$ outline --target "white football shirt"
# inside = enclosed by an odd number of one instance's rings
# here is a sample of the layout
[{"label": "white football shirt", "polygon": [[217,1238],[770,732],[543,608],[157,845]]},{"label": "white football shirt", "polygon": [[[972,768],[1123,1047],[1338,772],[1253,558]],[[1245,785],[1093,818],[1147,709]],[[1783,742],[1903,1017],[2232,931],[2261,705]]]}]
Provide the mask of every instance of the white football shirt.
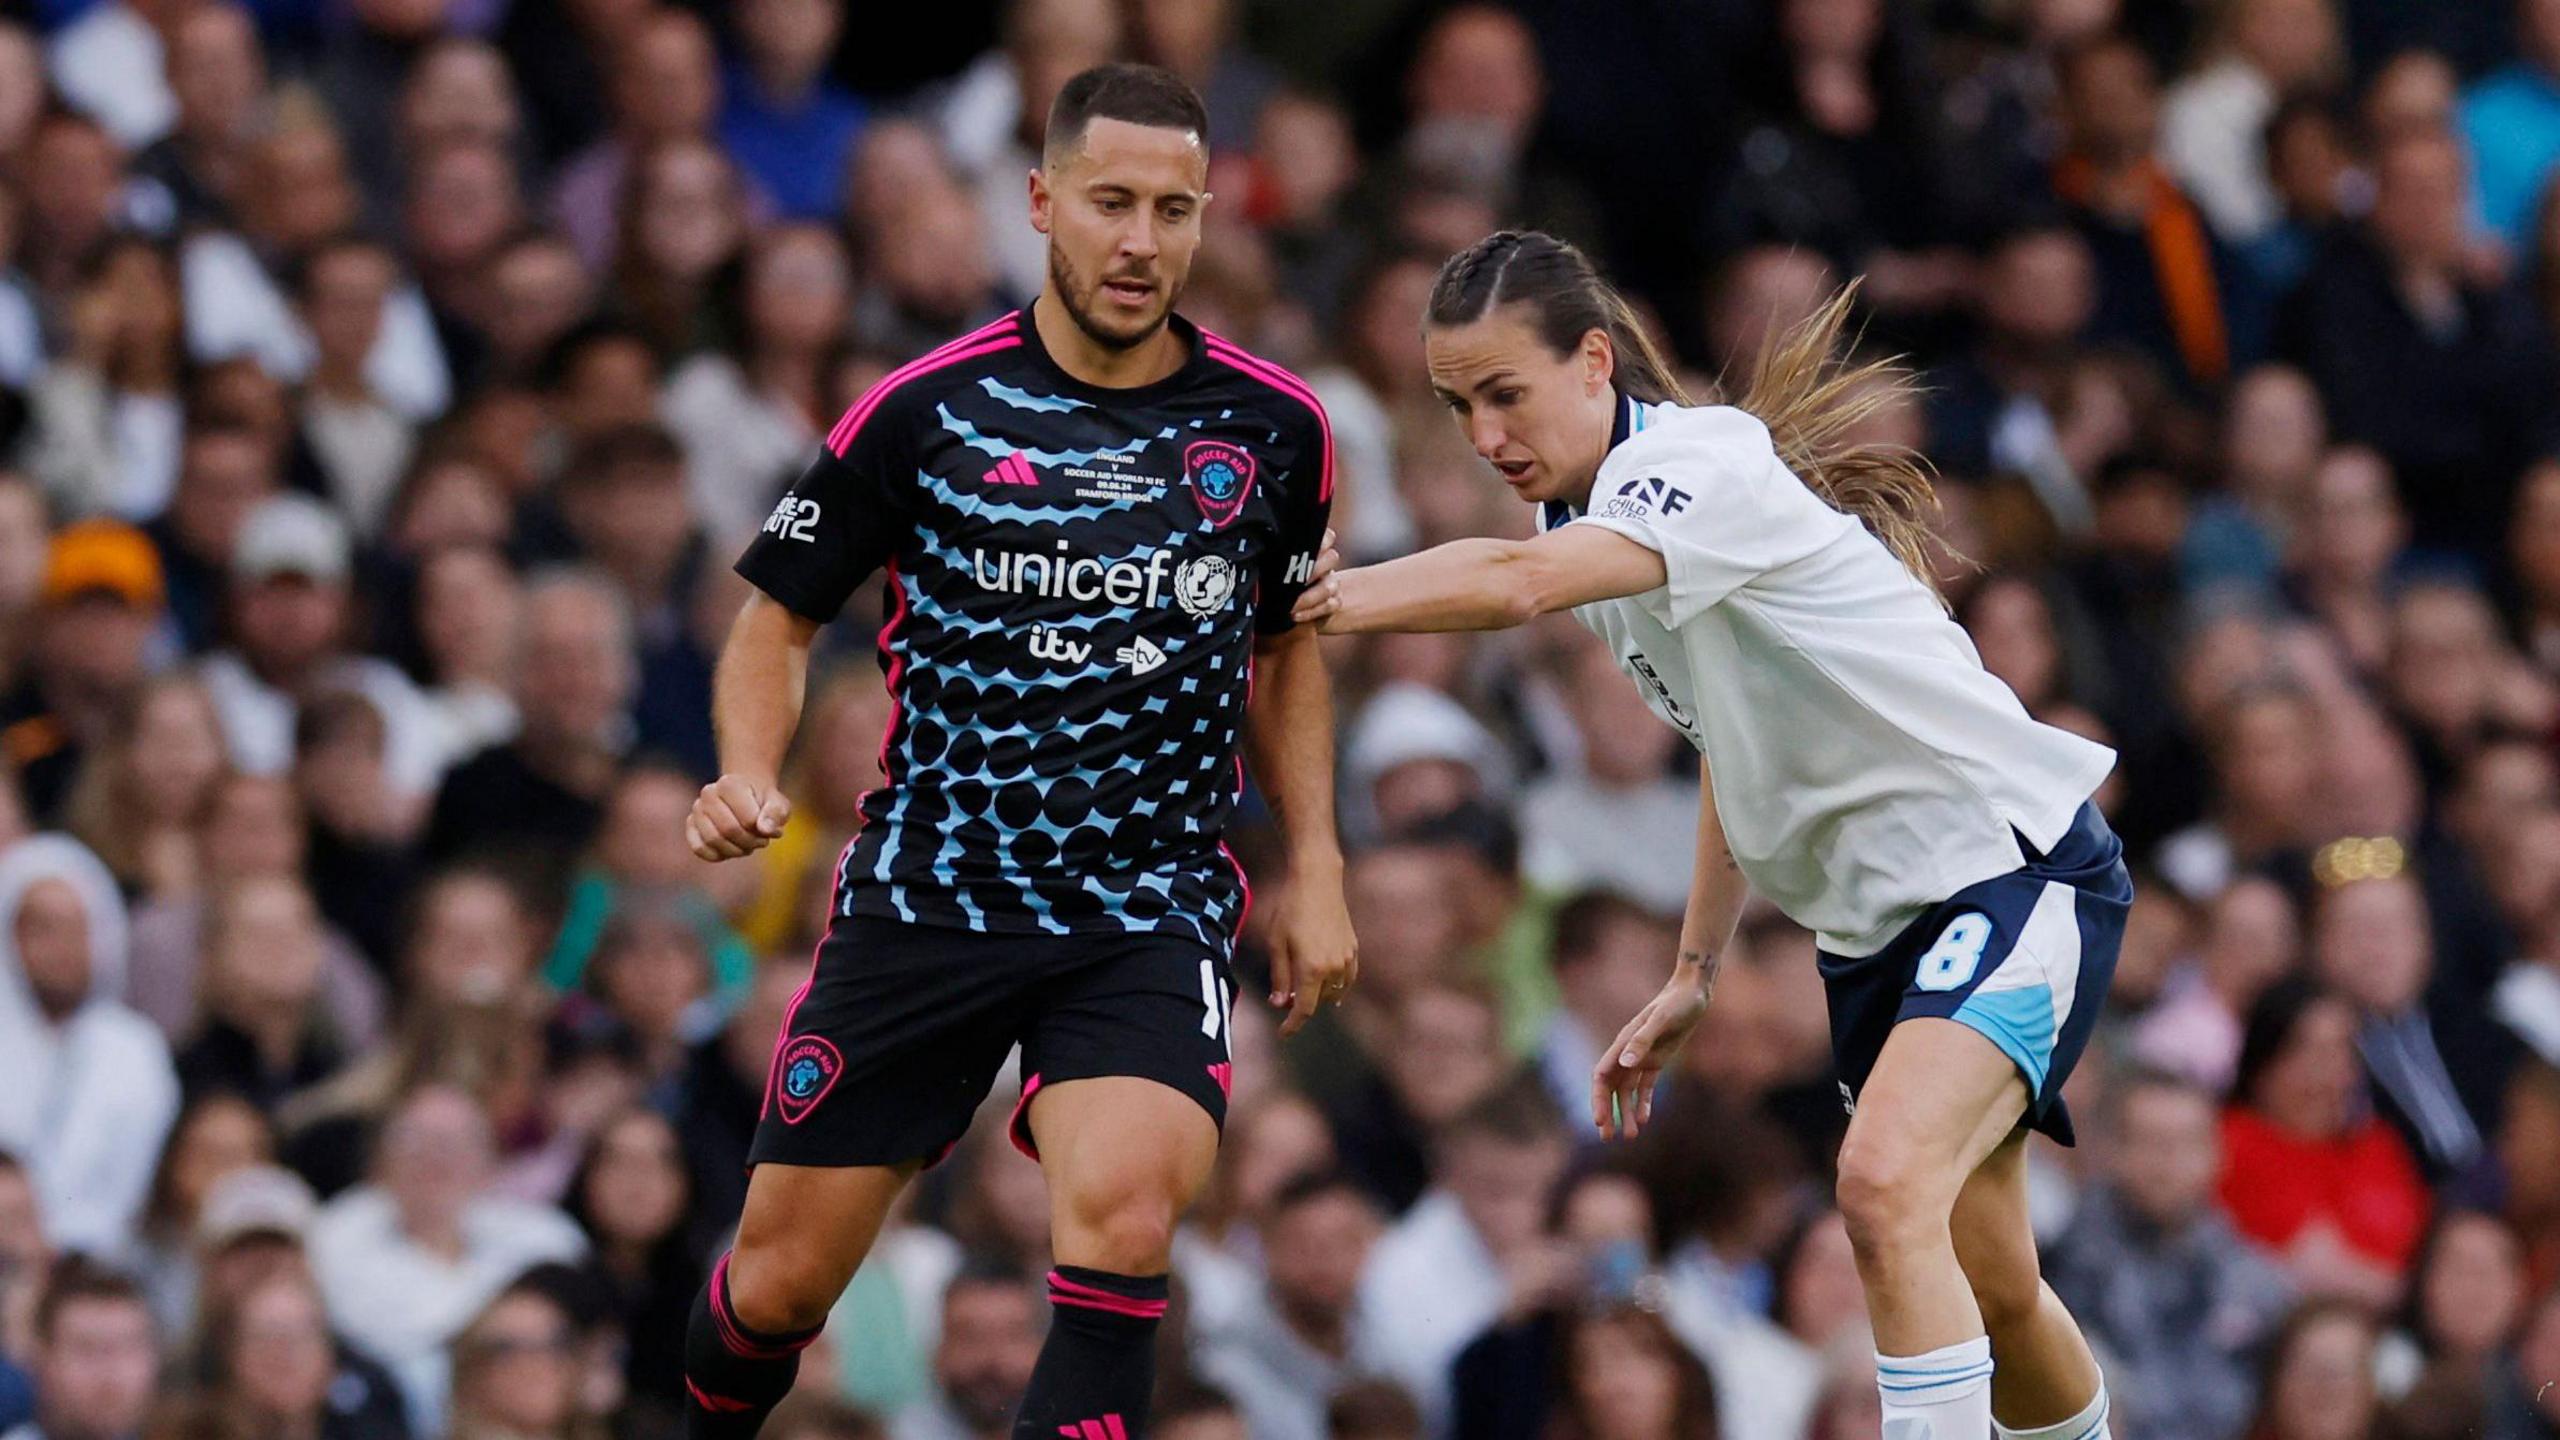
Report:
[{"label": "white football shirt", "polygon": [[2115,761],[2110,749],[2031,718],[1936,599],[1863,524],[1814,495],[1779,459],[1765,426],[1741,409],[1622,403],[1617,434],[1582,515],[1556,503],[1541,507],[1541,529],[1566,523],[1604,527],[1661,554],[1669,577],[1659,590],[1576,608],[1576,618],[1603,637],[1650,705],[1706,756],[1724,832],[1748,881],[1835,953],[1855,957],[1879,950],[1929,905],[2024,863],[2017,835],[2049,851]]}]

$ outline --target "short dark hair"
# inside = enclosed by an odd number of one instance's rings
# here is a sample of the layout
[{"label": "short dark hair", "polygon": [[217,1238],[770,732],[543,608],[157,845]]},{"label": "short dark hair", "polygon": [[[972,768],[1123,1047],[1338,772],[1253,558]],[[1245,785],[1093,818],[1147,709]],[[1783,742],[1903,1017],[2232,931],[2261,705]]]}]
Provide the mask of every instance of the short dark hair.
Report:
[{"label": "short dark hair", "polygon": [[977,1288],[1010,1289],[1037,1299],[1040,1293],[1033,1277],[1020,1265],[1002,1256],[980,1251],[964,1255],[961,1263],[945,1286],[945,1300],[964,1287]]},{"label": "short dark hair", "polygon": [[877,1417],[838,1398],[822,1396],[804,1388],[778,1405],[766,1422],[764,1433],[786,1440],[795,1437],[822,1437],[826,1440],[884,1440],[885,1432]]},{"label": "short dark hair", "polygon": [[1555,913],[1552,967],[1561,972],[1597,955],[1610,929],[1618,925],[1638,925],[1660,929],[1672,928],[1677,922],[1610,888],[1593,888],[1574,895]]},{"label": "short dark hair", "polygon": [[393,267],[396,281],[398,260],[391,247],[370,235],[360,231],[346,231],[330,237],[286,266],[287,289],[297,301],[307,301],[321,269],[331,260],[348,253],[376,255]]},{"label": "short dark hair", "polygon": [[1524,1071],[1510,1078],[1447,1122],[1435,1137],[1435,1149],[1441,1156],[1468,1140],[1480,1140],[1520,1149],[1564,1141],[1564,1125],[1553,1101],[1533,1077]]},{"label": "short dark hair", "polygon": [[1338,1195],[1349,1197],[1373,1210],[1378,1210],[1379,1202],[1346,1171],[1338,1169],[1315,1169],[1298,1173],[1279,1188],[1270,1202],[1270,1215],[1274,1219],[1322,1199]]},{"label": "short dark hair", "polygon": [[2106,1102],[2101,1106],[2108,1128],[2120,1133],[2135,1096],[2146,1094],[2167,1094],[2190,1098],[2214,1110],[2219,1110],[2223,1097],[2201,1079],[2148,1060],[2134,1060],[2124,1064],[2108,1076]]},{"label": "short dark hair", "polygon": [[50,1342],[65,1310],[83,1302],[129,1304],[149,1312],[147,1300],[138,1282],[130,1275],[74,1251],[56,1262],[47,1276],[34,1308],[33,1329],[38,1342]]},{"label": "short dark hair", "polygon": [[1067,80],[1050,108],[1044,146],[1044,165],[1078,146],[1091,120],[1111,119],[1144,126],[1185,130],[1205,140],[1209,125],[1204,104],[1192,87],[1167,69],[1145,64],[1116,62],[1090,68]]},{"label": "short dark hair", "polygon": [[1397,843],[1463,850],[1500,874],[1511,875],[1518,870],[1520,839],[1516,824],[1503,808],[1477,800],[1468,800],[1435,814],[1412,821],[1391,837]]},{"label": "short dark hair", "polygon": [[680,468],[685,462],[685,450],[672,433],[659,423],[647,422],[617,426],[587,441],[573,456],[565,476],[575,485],[597,484],[618,478],[631,467]]},{"label": "short dark hair", "polygon": [[1354,1381],[1336,1392],[1326,1405],[1326,1428],[1331,1440],[1398,1440],[1422,1435],[1422,1419],[1416,1402],[1395,1383],[1380,1379]]},{"label": "short dark hair", "polygon": [[614,346],[632,346],[647,353],[654,371],[663,372],[664,361],[644,331],[622,319],[599,315],[582,321],[555,341],[536,364],[535,386],[545,392],[557,392],[567,387],[590,352]]}]

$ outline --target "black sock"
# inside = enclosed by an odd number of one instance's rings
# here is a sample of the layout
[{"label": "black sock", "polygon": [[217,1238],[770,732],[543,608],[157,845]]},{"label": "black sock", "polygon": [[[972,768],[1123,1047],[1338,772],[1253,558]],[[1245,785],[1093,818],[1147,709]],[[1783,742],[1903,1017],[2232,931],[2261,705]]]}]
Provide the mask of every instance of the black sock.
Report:
[{"label": "black sock", "polygon": [[823,1326],[783,1335],[753,1331],[737,1319],[728,1294],[729,1257],[724,1254],[692,1308],[685,1346],[685,1440],[751,1440],[770,1412],[791,1391],[799,1368],[800,1352],[815,1340]]},{"label": "black sock", "polygon": [[1168,1284],[1166,1276],[1134,1277],[1061,1265],[1048,1276],[1053,1320],[1012,1432],[1016,1440],[1136,1440],[1144,1434],[1154,1382],[1155,1336],[1167,1306]]}]

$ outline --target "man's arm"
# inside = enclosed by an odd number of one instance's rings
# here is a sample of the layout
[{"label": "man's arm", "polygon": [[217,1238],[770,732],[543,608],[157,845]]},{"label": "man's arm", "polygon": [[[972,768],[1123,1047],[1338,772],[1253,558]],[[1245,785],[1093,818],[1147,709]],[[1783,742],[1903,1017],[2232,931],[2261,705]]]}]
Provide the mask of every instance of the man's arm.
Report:
[{"label": "man's arm", "polygon": [[1541,614],[1654,590],[1667,583],[1667,569],[1661,554],[1636,541],[1599,526],[1574,524],[1522,541],[1481,538],[1455,541],[1377,565],[1343,570],[1329,587],[1311,587],[1295,615],[1301,622],[1320,619],[1327,633],[1494,630],[1523,624]]},{"label": "man's arm", "polygon": [[781,834],[791,807],[779,790],[779,772],[802,713],[810,648],[819,625],[758,592],[751,593],[733,624],[716,669],[713,714],[722,778],[703,788],[686,823],[687,841],[696,856],[707,861],[737,858],[764,847]]},{"label": "man's arm", "polygon": [[1280,902],[1283,908],[1271,931],[1272,1005],[1290,1008],[1280,1031],[1285,1038],[1302,1027],[1322,999],[1337,998],[1357,977],[1356,949],[1343,896],[1343,863],[1334,815],[1334,729],[1329,680],[1313,627],[1302,626],[1256,640],[1256,676],[1246,718],[1244,746],[1255,779],[1278,816],[1288,856],[1288,882]]}]

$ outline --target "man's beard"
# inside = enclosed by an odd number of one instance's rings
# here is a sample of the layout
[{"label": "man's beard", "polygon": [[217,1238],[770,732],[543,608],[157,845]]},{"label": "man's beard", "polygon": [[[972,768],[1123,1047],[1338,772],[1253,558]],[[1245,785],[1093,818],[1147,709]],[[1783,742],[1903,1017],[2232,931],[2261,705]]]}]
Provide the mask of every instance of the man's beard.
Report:
[{"label": "man's beard", "polygon": [[1102,330],[1090,313],[1102,282],[1085,287],[1060,247],[1053,242],[1049,248],[1049,276],[1073,323],[1090,339],[1107,350],[1126,351],[1146,342],[1165,326],[1180,295],[1180,288],[1166,283],[1159,277],[1156,281],[1165,293],[1165,303],[1154,319],[1132,336]]}]

